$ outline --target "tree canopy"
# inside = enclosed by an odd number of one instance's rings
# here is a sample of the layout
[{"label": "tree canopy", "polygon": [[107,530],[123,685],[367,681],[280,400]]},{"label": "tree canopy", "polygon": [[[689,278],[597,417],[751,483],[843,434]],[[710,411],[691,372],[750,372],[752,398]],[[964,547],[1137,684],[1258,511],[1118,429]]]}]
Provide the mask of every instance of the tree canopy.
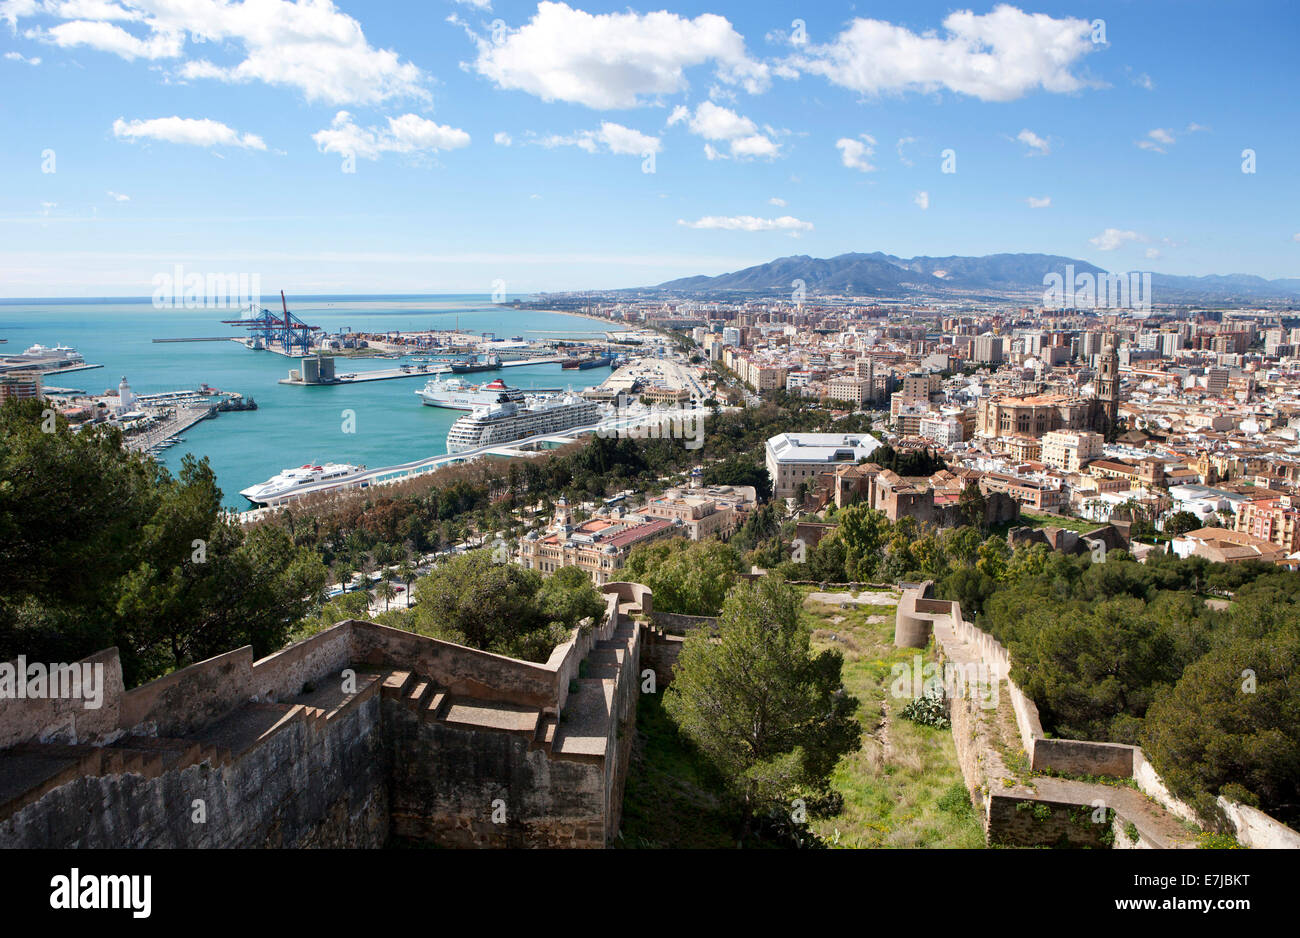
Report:
[{"label": "tree canopy", "polygon": [[49,661],[73,661],[111,645],[118,647],[128,687],[170,670],[248,643],[259,656],[281,647],[293,624],[314,610],[322,600],[327,573],[316,553],[295,546],[288,534],[273,527],[246,532],[220,508],[222,496],[208,462],[186,457],[177,478],[148,457],[124,451],[118,430],[92,427],[73,432],[61,417],[50,423],[40,401],[10,401],[0,408],[0,660],[23,655]]},{"label": "tree canopy", "polygon": [[840,757],[859,748],[862,728],[855,715],[858,700],[845,692],[841,680],[842,654],[832,648],[815,655],[811,652],[811,632],[800,618],[801,596],[778,576],[767,576],[755,582],[738,584],[726,597],[716,631],[692,630],[685,641],[663,704],[680,729],[717,768],[750,815],[772,810],[789,812],[791,798],[807,797],[811,810],[828,792],[830,774]]}]

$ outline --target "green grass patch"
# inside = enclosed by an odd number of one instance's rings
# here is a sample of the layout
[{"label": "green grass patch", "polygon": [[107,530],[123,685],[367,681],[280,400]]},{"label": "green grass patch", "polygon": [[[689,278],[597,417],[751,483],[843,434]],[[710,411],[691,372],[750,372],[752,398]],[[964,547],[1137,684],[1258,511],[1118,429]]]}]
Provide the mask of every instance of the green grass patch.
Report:
[{"label": "green grass patch", "polygon": [[923,652],[893,647],[895,606],[855,605],[846,609],[837,604],[805,602],[804,613],[813,632],[815,648],[838,647],[845,657],[843,673],[846,689],[859,699],[858,717],[864,728],[863,747],[842,759],[832,776],[832,785],[844,796],[844,808],[837,816],[811,821],[814,831],[834,847],[860,847],[977,848],[985,846],[983,831],[962,781],[951,732],[914,724],[900,717],[903,702],[889,698],[894,663],[912,665],[919,653],[924,661],[935,662],[933,646]]},{"label": "green grass patch", "polygon": [[694,746],[679,734],[676,727],[663,708],[661,694],[642,694],[637,706],[637,732],[625,787],[621,835],[615,845],[626,848],[735,848],[739,820],[722,797],[723,781]]}]

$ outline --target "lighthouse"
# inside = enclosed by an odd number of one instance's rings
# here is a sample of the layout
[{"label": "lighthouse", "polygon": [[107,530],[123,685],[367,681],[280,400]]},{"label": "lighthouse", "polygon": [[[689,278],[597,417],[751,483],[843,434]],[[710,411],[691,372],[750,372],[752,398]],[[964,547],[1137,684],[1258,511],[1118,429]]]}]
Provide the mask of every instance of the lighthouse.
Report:
[{"label": "lighthouse", "polygon": [[123,376],[118,386],[119,396],[119,413],[127,413],[135,409],[136,399],[128,383],[127,378]]}]

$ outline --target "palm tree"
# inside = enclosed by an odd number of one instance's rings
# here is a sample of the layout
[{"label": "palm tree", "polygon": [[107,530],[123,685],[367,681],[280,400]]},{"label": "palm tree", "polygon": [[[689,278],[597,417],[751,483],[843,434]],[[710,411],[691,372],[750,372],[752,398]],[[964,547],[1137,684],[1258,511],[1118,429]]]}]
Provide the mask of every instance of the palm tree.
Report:
[{"label": "palm tree", "polygon": [[403,561],[398,565],[396,573],[398,578],[404,582],[407,592],[407,605],[409,608],[410,602],[410,594],[411,584],[418,574],[415,565],[408,559]]},{"label": "palm tree", "polygon": [[347,587],[356,571],[352,563],[347,560],[340,560],[335,565],[335,573],[340,583],[342,593],[347,593]]},{"label": "palm tree", "polygon": [[391,581],[389,572],[385,569],[376,591],[377,596],[384,599],[385,603],[385,611],[388,611],[389,605],[391,601],[397,594],[393,584]]}]

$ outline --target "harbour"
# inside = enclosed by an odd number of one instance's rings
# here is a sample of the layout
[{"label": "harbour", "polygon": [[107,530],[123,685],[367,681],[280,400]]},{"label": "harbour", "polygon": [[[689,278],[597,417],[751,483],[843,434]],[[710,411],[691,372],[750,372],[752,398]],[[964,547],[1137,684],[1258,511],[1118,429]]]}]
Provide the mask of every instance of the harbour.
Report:
[{"label": "harbour", "polygon": [[[431,378],[448,373],[439,362],[419,362],[414,359],[453,357],[446,348],[389,345],[386,340],[337,361],[338,372],[389,376],[347,382],[353,386],[340,394],[279,383],[299,361],[250,349],[239,340],[153,342],[157,339],[213,338],[239,310],[157,309],[148,300],[0,302],[0,332],[10,340],[6,348],[20,350],[37,343],[65,342],[112,379],[99,386],[85,379],[58,390],[64,402],[85,394],[111,402],[122,375],[139,396],[198,389],[199,382],[256,400],[258,411],[209,417],[198,408],[170,419],[138,449],[151,450],[164,467],[176,474],[185,456],[208,457],[221,488],[223,505],[234,512],[249,508],[239,491],[294,465],[334,462],[383,467],[444,455],[446,436],[459,411],[423,406],[413,391]],[[592,322],[582,317],[494,305],[487,296],[313,297],[295,304],[305,321],[332,335],[427,335],[464,348],[459,357],[469,354],[474,338],[527,336],[529,328],[547,330],[547,339],[589,348]],[[509,375],[508,382],[531,393],[575,391],[600,383],[612,372],[608,367],[581,372],[561,370],[561,351],[530,357],[502,348],[504,370],[464,378],[490,380],[494,374]],[[397,378],[423,378],[418,386]]]}]

